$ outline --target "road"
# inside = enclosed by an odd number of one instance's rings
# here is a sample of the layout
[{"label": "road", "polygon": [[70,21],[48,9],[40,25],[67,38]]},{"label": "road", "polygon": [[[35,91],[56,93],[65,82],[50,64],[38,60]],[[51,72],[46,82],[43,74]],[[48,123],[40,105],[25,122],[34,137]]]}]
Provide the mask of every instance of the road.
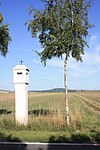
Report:
[{"label": "road", "polygon": [[62,144],[58,143],[50,143],[52,144],[44,143],[16,143],[12,142],[14,143],[8,142],[1,142],[0,145],[0,150],[100,150],[100,144],[70,144],[60,143]]}]

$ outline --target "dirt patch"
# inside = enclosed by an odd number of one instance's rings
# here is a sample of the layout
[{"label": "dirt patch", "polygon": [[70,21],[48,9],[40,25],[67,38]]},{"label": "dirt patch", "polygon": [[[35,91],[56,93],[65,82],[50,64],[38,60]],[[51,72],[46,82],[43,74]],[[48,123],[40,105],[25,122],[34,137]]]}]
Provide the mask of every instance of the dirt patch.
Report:
[{"label": "dirt patch", "polygon": [[0,101],[3,101],[14,100],[15,96],[14,93],[0,93]]},{"label": "dirt patch", "polygon": [[88,101],[89,100],[83,97],[78,95],[73,95],[78,98],[79,98],[84,105],[90,110],[95,113],[99,114],[100,116],[100,108],[94,105],[90,102]]}]

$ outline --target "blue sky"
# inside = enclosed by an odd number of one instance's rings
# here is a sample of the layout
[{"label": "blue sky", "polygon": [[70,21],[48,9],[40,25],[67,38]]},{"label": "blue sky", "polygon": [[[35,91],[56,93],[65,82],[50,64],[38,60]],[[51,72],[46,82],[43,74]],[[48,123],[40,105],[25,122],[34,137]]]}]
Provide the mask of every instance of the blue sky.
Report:
[{"label": "blue sky", "polygon": [[[8,89],[12,90],[14,89],[13,80],[12,68],[19,64],[20,64],[20,60],[22,59],[27,67],[30,68],[30,82],[29,89],[39,90],[44,89],[49,89],[59,87],[64,87],[63,76],[63,60],[57,59],[51,59],[53,60],[47,62],[47,66],[45,67],[41,65],[39,57],[35,54],[34,50],[36,50],[41,51],[42,49],[38,41],[38,39],[34,39],[31,37],[31,33],[27,31],[27,27],[23,24],[30,19],[30,17],[28,13],[28,6],[32,6],[39,9],[39,8],[43,8],[43,4],[41,4],[40,0],[0,0],[1,2],[0,12],[3,13],[4,17],[4,21],[9,24],[10,32],[11,38],[12,36],[12,41],[9,46],[9,53],[8,53],[6,58],[0,56],[0,89]],[[69,58],[68,63],[68,88],[73,89],[96,89],[100,90],[100,19],[100,0],[94,0],[91,10],[89,12],[89,19],[91,23],[95,25],[95,27],[89,30],[89,36],[87,39],[89,46],[89,48],[85,48],[85,54],[83,57],[83,61],[82,63],[78,62],[71,58]]]}]

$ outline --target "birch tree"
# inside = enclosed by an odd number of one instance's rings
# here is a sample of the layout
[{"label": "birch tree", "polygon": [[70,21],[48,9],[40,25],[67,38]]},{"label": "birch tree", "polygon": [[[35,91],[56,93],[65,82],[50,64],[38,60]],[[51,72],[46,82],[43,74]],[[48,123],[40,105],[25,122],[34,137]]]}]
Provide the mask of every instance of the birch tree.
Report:
[{"label": "birch tree", "polygon": [[8,46],[11,40],[11,38],[9,32],[8,24],[4,24],[4,17],[0,12],[0,54],[5,57],[8,51]]},{"label": "birch tree", "polygon": [[54,57],[62,58],[63,54],[65,55],[64,66],[64,75],[65,95],[65,107],[67,124],[69,125],[69,112],[67,88],[67,65],[68,59],[70,56],[74,58],[78,61],[82,61],[82,56],[84,53],[84,47],[88,45],[86,41],[86,37],[88,36],[88,29],[92,27],[92,26],[89,22],[88,15],[88,11],[91,6],[91,0],[41,0],[41,2],[43,2],[45,6],[43,10],[38,10],[32,7],[30,9],[30,13],[33,17],[33,19],[27,22],[28,30],[32,33],[32,37],[35,38],[37,37],[43,48],[43,51],[37,54],[41,57],[41,61],[45,66],[48,59],[52,59]]}]

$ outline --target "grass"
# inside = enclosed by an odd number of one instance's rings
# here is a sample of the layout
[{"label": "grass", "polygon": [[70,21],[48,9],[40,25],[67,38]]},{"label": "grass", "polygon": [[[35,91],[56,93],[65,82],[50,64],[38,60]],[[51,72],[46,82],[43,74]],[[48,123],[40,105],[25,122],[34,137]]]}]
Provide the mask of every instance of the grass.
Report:
[{"label": "grass", "polygon": [[[29,124],[27,127],[23,126],[17,126],[15,125],[14,114],[14,93],[0,93],[0,141],[21,141],[42,142],[100,142],[100,118],[99,105],[96,104],[99,103],[100,97],[100,93],[98,92],[81,92],[79,93],[69,93],[69,97],[70,117],[70,125],[69,127],[66,125],[64,109],[64,93],[29,93]],[[87,104],[92,104],[92,108],[90,105]],[[96,109],[98,106],[98,110]],[[93,98],[92,96],[93,93]]]}]

